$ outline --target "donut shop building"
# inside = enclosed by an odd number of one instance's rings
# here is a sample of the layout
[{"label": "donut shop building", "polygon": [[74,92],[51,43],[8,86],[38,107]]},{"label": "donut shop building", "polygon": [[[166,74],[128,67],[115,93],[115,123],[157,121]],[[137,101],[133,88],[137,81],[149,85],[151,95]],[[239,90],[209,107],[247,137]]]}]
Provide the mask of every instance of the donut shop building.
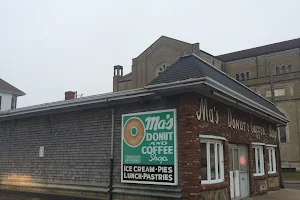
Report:
[{"label": "donut shop building", "polygon": [[218,199],[242,199],[249,196],[262,195],[274,190],[280,190],[280,176],[277,140],[277,126],[286,126],[287,118],[270,102],[193,54],[181,57],[172,65],[143,88],[74,99],[17,109],[0,113],[0,179],[0,189],[19,190],[31,192],[58,194],[88,198],[109,199],[144,199],[148,200],[167,199],[205,200]]}]

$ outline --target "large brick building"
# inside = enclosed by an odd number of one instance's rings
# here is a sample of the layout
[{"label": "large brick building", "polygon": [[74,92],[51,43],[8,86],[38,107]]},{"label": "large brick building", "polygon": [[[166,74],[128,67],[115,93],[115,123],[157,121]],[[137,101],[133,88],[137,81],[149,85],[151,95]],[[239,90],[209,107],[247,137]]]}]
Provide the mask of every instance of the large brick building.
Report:
[{"label": "large brick building", "polygon": [[[32,192],[59,194],[98,199],[131,200],[137,199],[152,200],[164,199],[169,200],[216,200],[239,199],[249,196],[260,195],[279,188],[280,171],[278,167],[278,152],[276,126],[285,126],[288,120],[284,114],[277,109],[275,105],[191,52],[186,52],[191,54],[179,57],[168,69],[150,81],[142,88],[73,99],[75,94],[71,92],[66,93],[67,100],[0,112],[0,189],[18,190]],[[120,67],[116,67],[116,74],[120,73]]]},{"label": "large brick building", "polygon": [[274,101],[278,109],[286,115],[290,121],[287,126],[278,128],[280,135],[280,148],[283,168],[295,169],[300,170],[300,79],[300,39],[296,39],[244,50],[217,56],[214,56],[204,51],[199,47],[199,43],[191,44],[185,42],[162,36],[137,57],[133,59],[132,68],[132,72],[123,76],[123,71],[122,66],[115,66],[113,82],[113,91],[120,91],[144,87],[169,66],[178,59],[179,56],[192,53],[241,82],[263,97],[271,101],[274,93]]}]

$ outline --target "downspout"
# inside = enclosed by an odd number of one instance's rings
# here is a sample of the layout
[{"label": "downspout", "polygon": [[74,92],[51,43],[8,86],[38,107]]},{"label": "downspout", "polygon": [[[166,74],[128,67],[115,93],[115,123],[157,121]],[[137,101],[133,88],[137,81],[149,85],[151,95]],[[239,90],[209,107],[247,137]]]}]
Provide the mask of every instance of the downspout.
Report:
[{"label": "downspout", "polygon": [[113,184],[113,160],[114,162],[113,156],[114,140],[114,112],[115,112],[113,107],[112,110],[112,120],[111,137],[111,143],[110,160],[110,177],[109,194],[109,199],[112,200],[112,196]]},{"label": "downspout", "polygon": [[[277,135],[277,141],[278,157],[279,162],[278,164],[279,172],[280,178],[279,176],[280,184],[280,188],[284,188],[284,185],[282,177],[281,161],[280,144],[279,140],[280,138],[278,133]],[[268,64],[270,80],[271,88],[271,98],[273,99],[271,99],[275,106],[276,106],[275,103],[274,86],[274,84],[272,72],[269,64]]]}]

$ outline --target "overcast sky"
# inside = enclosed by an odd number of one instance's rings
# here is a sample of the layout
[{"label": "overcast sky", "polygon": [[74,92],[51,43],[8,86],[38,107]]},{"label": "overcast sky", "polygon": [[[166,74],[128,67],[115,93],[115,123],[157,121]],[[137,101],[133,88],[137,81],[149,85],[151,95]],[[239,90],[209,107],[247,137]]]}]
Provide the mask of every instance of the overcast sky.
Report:
[{"label": "overcast sky", "polygon": [[83,0],[0,0],[0,77],[25,92],[26,96],[19,98],[18,107],[63,100],[65,91],[73,90],[85,96],[103,93],[112,92],[113,65],[119,64],[124,66],[124,72],[127,73],[131,71],[132,58],[136,57],[162,35],[171,37],[191,43],[200,42],[200,48],[212,54],[216,55],[300,37],[300,0],[275,0],[271,1],[265,0],[206,1],[148,0],[121,0],[117,1]]}]

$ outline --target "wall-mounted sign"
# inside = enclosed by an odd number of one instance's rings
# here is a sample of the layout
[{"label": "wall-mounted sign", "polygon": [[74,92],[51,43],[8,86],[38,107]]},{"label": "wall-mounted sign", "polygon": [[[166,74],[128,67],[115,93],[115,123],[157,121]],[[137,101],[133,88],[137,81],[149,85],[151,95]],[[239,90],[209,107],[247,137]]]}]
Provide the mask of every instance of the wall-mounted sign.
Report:
[{"label": "wall-mounted sign", "polygon": [[177,152],[176,111],[174,108],[170,110],[163,110],[122,115],[122,143],[121,174],[121,182],[146,184],[169,185],[178,185]]}]

